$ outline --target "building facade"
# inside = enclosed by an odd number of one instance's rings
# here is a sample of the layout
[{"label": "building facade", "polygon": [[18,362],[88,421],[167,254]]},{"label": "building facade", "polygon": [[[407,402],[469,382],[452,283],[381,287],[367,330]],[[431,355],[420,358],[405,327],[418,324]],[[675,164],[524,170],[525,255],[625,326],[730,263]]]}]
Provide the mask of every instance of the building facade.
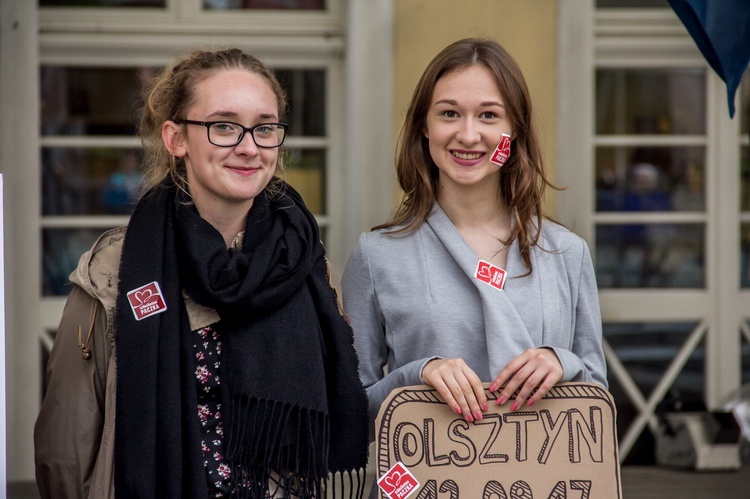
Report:
[{"label": "building facade", "polygon": [[748,297],[750,282],[750,158],[748,136],[750,85],[747,76],[738,94],[736,118],[728,118],[725,90],[665,0],[580,0],[520,2],[509,0],[75,0],[0,0],[0,169],[5,185],[7,469],[9,481],[33,480],[32,429],[44,389],[43,370],[68,290],[67,277],[80,255],[103,230],[126,223],[132,185],[137,182],[139,143],[135,135],[142,82],[175,56],[197,47],[240,46],[272,66],[290,95],[287,180],[300,190],[319,220],[333,264],[340,272],[359,233],[387,219],[399,198],[393,165],[394,148],[412,89],[427,62],[445,45],[464,36],[494,37],[516,57],[527,79],[536,109],[547,164],[557,184],[567,188],[548,197],[548,213],[584,237],[592,248],[599,282],[611,387],[618,405],[622,460],[648,463],[660,410],[670,401],[716,408],[742,383],[750,381],[750,331]]}]

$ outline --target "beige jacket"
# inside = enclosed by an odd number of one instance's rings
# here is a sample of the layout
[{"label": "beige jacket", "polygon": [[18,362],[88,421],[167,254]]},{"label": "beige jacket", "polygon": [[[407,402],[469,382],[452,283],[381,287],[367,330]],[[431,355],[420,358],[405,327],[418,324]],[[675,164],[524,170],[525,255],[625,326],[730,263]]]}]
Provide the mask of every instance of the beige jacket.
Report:
[{"label": "beige jacket", "polygon": [[[74,285],[65,306],[47,368],[47,389],[34,430],[35,461],[37,485],[42,499],[99,499],[114,498],[114,433],[116,376],[115,369],[114,318],[120,256],[126,228],[122,227],[104,233],[89,251],[82,255],[77,268],[69,277]],[[220,318],[215,311],[201,306],[185,297],[187,310],[192,330],[212,324]],[[90,359],[84,359],[84,349],[90,349]]]}]

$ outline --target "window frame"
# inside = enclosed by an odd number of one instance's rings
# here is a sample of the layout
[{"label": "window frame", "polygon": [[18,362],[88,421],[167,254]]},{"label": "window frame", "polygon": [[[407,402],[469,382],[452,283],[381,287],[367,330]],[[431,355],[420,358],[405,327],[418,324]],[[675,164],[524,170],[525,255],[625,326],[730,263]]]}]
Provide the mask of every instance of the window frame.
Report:
[{"label": "window frame", "polygon": [[[595,73],[598,68],[646,68],[683,67],[706,68],[706,125],[705,140],[706,154],[706,205],[705,209],[706,245],[706,285],[704,289],[599,289],[602,317],[605,323],[692,321],[696,324],[680,356],[664,375],[654,394],[641,394],[629,381],[627,372],[605,340],[605,352],[611,374],[616,376],[640,413],[621,442],[621,460],[625,457],[638,436],[647,426],[654,430],[657,423],[655,412],[656,405],[679,373],[681,361],[703,340],[706,353],[704,397],[708,408],[717,408],[727,394],[738,387],[740,380],[739,331],[750,306],[750,290],[739,290],[739,229],[740,217],[738,188],[740,143],[738,120],[730,120],[726,104],[726,86],[708,65],[676,15],[669,9],[615,9],[597,10],[591,0],[570,0],[560,4],[559,55],[558,65],[559,143],[558,180],[569,189],[558,197],[557,218],[586,239],[596,259],[595,232],[596,223],[622,214],[597,213],[595,208],[594,161],[596,144],[603,142],[595,136]],[[641,218],[661,219],[662,214],[639,214]],[[701,219],[702,214],[687,215],[691,221]],[[576,126],[570,126],[570,117],[576,117]]]}]

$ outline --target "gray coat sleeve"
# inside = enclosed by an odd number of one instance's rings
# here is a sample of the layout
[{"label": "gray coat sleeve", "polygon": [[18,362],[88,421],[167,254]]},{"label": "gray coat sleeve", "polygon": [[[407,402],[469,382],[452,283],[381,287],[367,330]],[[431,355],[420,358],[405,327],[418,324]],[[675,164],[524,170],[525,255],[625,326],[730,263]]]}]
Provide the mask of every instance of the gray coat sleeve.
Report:
[{"label": "gray coat sleeve", "polygon": [[571,349],[552,347],[559,359],[564,371],[562,381],[589,382],[597,382],[607,389],[606,366],[602,346],[602,325],[596,280],[592,260],[587,244],[580,238],[581,250],[569,254],[575,255],[575,261],[568,262],[570,291],[573,309],[572,319],[573,341]]},{"label": "gray coat sleeve", "polygon": [[405,386],[422,384],[421,372],[424,365],[435,357],[415,360],[386,373],[390,353],[386,335],[386,324],[378,302],[377,292],[373,278],[367,248],[368,233],[363,233],[350,256],[342,277],[342,287],[344,307],[354,332],[354,345],[359,357],[359,372],[361,380],[368,393],[370,424],[370,439],[374,440],[374,422],[381,406],[392,390]]}]

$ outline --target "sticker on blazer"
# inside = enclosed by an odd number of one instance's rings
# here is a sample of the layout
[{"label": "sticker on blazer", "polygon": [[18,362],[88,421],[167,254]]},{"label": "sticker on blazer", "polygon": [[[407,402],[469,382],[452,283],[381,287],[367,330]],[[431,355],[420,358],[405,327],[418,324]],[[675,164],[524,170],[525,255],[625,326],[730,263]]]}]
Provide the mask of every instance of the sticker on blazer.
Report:
[{"label": "sticker on blazer", "polygon": [[479,260],[475,274],[475,278],[496,288],[502,290],[503,288],[506,277],[506,271],[484,260]]},{"label": "sticker on blazer", "polygon": [[158,282],[154,281],[131,291],[126,294],[133,311],[135,318],[139,321],[146,318],[166,311],[167,307],[162,295]]},{"label": "sticker on blazer", "polygon": [[495,149],[491,157],[490,161],[500,167],[504,165],[508,158],[510,154],[511,150],[511,135],[503,133],[501,139],[501,140]]},{"label": "sticker on blazer", "polygon": [[396,462],[382,477],[378,479],[378,485],[386,494],[389,499],[405,499],[419,488],[419,483],[407,468],[400,462]]}]

